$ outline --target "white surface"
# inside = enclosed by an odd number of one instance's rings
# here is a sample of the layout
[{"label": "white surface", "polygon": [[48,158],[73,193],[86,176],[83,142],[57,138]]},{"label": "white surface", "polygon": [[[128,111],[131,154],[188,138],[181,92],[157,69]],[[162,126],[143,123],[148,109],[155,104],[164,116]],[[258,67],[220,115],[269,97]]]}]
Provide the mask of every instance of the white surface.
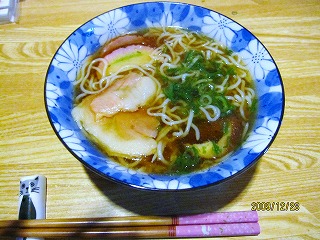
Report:
[{"label": "white surface", "polygon": [[12,22],[16,22],[16,21],[18,17],[18,0],[0,0],[0,24],[8,23]]}]

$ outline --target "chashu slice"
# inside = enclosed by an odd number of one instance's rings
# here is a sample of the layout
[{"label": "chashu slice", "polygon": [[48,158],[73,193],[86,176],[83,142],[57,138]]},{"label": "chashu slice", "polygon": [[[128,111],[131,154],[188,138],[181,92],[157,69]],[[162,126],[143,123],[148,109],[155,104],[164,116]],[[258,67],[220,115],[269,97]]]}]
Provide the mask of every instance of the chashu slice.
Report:
[{"label": "chashu slice", "polygon": [[133,112],[121,112],[111,117],[105,117],[96,122],[95,113],[91,110],[90,105],[95,96],[88,96],[77,106],[72,111],[73,117],[80,127],[84,129],[93,139],[97,143],[111,156],[125,157],[133,159],[138,159],[144,156],[147,156],[155,153],[157,145],[155,138],[157,136],[159,123],[158,119],[147,114],[145,110],[140,110]]}]

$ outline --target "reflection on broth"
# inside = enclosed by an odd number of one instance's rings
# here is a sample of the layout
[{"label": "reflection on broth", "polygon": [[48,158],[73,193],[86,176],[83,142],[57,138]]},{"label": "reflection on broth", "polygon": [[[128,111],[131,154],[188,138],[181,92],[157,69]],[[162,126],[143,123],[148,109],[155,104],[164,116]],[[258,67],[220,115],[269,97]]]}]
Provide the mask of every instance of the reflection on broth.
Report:
[{"label": "reflection on broth", "polygon": [[151,173],[172,174],[183,174],[212,166],[238,147],[244,139],[254,117],[257,102],[251,76],[238,55],[209,38],[197,33],[178,28],[152,28],[118,37],[106,43],[99,52],[88,60],[79,75],[76,84],[75,106],[72,113],[75,120],[93,142],[97,144],[101,150],[126,167]]}]

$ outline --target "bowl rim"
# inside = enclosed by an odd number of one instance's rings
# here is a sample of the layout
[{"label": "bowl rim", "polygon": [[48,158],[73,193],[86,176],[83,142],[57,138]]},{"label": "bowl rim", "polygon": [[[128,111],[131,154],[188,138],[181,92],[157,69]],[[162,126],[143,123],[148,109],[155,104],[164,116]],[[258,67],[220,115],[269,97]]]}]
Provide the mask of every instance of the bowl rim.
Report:
[{"label": "bowl rim", "polygon": [[[55,134],[67,150],[88,169],[103,178],[127,187],[141,190],[145,191],[162,192],[185,192],[195,190],[202,189],[214,186],[223,183],[232,179],[242,174],[253,167],[258,161],[269,149],[275,140],[280,130],[282,123],[285,111],[285,90],[284,85],[281,74],[279,68],[270,52],[260,40],[260,39],[249,30],[240,23],[225,15],[215,10],[205,7],[199,5],[182,2],[174,1],[157,1],[153,2],[149,1],[147,2],[141,2],[124,5],[104,12],[97,15],[93,17],[85,22],[81,24],[70,33],[62,42],[57,49],[52,57],[48,66],[45,78],[44,87],[44,101],[46,114],[50,124]],[[277,127],[272,136],[266,147],[255,157],[253,161],[236,172],[222,179],[203,185],[186,188],[170,189],[172,188],[150,188],[145,186],[139,185],[132,183],[125,182],[113,177],[102,173],[85,161],[74,152],[63,139],[58,132],[54,125],[53,119],[50,115],[50,112],[47,100],[47,89],[48,77],[50,73],[50,68],[57,54],[65,42],[76,32],[84,26],[93,20],[105,14],[124,8],[138,5],[155,4],[155,3],[172,4],[180,5],[197,7],[217,14],[226,18],[237,24],[250,33],[263,47],[269,55],[271,59],[275,66],[275,69],[279,78],[279,81],[281,89],[281,95],[282,99],[281,106],[281,112],[279,116],[278,123]]]}]

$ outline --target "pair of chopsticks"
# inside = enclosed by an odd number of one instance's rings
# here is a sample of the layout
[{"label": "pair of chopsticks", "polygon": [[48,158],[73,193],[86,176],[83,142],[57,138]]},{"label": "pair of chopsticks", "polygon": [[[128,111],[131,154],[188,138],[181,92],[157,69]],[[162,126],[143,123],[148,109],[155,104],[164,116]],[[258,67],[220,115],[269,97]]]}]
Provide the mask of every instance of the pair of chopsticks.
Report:
[{"label": "pair of chopsticks", "polygon": [[91,238],[122,238],[126,237],[143,238],[163,238],[168,237],[172,238],[177,237],[181,238],[202,237],[231,236],[241,236],[258,235],[260,232],[260,227],[258,221],[258,214],[254,211],[240,211],[236,212],[220,212],[194,215],[169,217],[153,216],[112,217],[106,218],[79,218],[57,219],[9,220],[0,220],[0,236],[56,238],[62,237]]}]

